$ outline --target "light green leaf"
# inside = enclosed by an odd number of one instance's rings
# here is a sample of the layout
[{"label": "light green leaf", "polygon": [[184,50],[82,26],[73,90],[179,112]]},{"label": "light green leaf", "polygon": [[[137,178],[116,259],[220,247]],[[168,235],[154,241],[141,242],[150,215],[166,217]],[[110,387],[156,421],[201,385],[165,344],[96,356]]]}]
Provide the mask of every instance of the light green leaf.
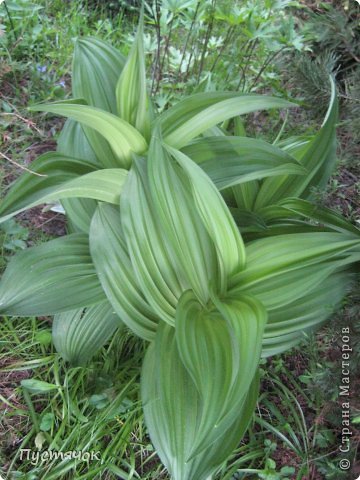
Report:
[{"label": "light green leaf", "polygon": [[67,199],[63,199],[61,203],[66,213],[67,219],[67,226],[70,233],[82,232],[88,234],[89,232],[91,220],[93,216],[97,206],[97,201],[92,199],[82,198],[71,198]]},{"label": "light green leaf", "polygon": [[[126,60],[123,55],[110,45],[102,40],[90,37],[76,40],[72,68],[72,93],[75,98],[81,98],[85,99],[87,104],[117,115],[115,90],[117,82]],[[90,146],[91,150],[96,153],[96,157],[103,167],[110,168],[120,166],[109,144],[101,134],[91,128],[78,124],[81,131],[85,133],[85,137]],[[77,155],[81,158],[89,158],[85,156]],[[66,141],[72,140],[67,136]],[[82,136],[78,139],[81,140]]]},{"label": "light green leaf", "polygon": [[152,202],[146,166],[144,159],[136,159],[130,171],[120,199],[121,221],[130,258],[139,286],[146,299],[158,317],[173,325],[177,301],[184,289],[184,285],[176,269],[176,257],[172,246],[159,222],[158,214]]},{"label": "light green leaf", "polygon": [[101,163],[98,159],[87,137],[81,124],[71,119],[67,119],[63,127],[57,140],[57,151],[60,153],[72,158],[84,159],[98,167],[100,167]]},{"label": "light green leaf", "polygon": [[338,113],[338,102],[336,96],[335,82],[331,79],[332,90],[332,94],[328,111],[326,118],[322,127],[307,146],[304,153],[299,159],[301,165],[307,169],[307,175],[301,176],[284,176],[265,180],[258,194],[255,205],[256,210],[290,197],[300,197],[307,198],[311,196],[313,187],[320,188],[324,187],[335,167],[336,153],[336,124]]},{"label": "light green leaf", "polygon": [[188,178],[191,185],[192,193],[198,213],[207,231],[214,243],[216,249],[220,270],[222,277],[222,285],[226,285],[226,280],[227,276],[241,270],[245,264],[245,248],[239,231],[223,199],[209,177],[204,173],[200,167],[193,162],[184,154],[174,149],[167,147],[169,151],[184,170]]},{"label": "light green leaf", "polygon": [[133,127],[128,123],[112,114],[97,108],[66,101],[51,104],[37,105],[31,107],[30,110],[35,111],[43,111],[65,116],[73,119],[99,132],[109,143],[113,151],[117,158],[119,167],[130,168],[133,153],[141,154],[147,149],[147,145],[143,136]]},{"label": "light green leaf", "polygon": [[[149,180],[154,207],[160,227],[168,239],[174,253],[170,260],[179,273],[179,277],[183,279],[181,293],[188,289],[192,289],[204,304],[209,300],[209,282],[217,283],[218,273],[217,261],[215,248],[198,212],[195,207],[190,183],[183,169],[178,166],[159,141],[154,138],[150,147],[148,161]],[[222,278],[223,285],[227,279]]]},{"label": "light green leaf", "polygon": [[115,313],[111,305],[106,301],[93,306],[56,314],[53,321],[53,341],[56,349],[64,359],[75,365],[81,365],[86,364],[99,349],[106,343],[116,330],[124,326],[120,319]]},{"label": "light green leaf", "polygon": [[257,179],[284,174],[288,175],[293,174],[301,175],[306,173],[305,168],[299,165],[295,158],[283,151],[264,141],[245,137],[208,137],[205,139],[200,139],[194,141],[181,150],[194,161],[199,164],[211,179],[219,190],[235,185]]},{"label": "light green leaf", "polygon": [[[104,163],[101,155],[99,160],[85,134],[83,126],[79,123],[71,119],[67,119],[61,132],[57,142],[57,151],[74,158],[86,159],[100,169],[101,165],[110,166],[116,165],[117,161],[112,161],[110,165],[108,155]],[[68,221],[68,227],[70,232],[75,231],[81,231],[87,233],[89,229],[91,219],[96,207],[96,201],[89,199],[72,198],[60,202],[65,210]],[[109,145],[107,150],[102,150],[102,154],[106,155],[110,152],[112,157],[114,156]],[[102,138],[97,132],[93,131],[97,135]]]},{"label": "light green leaf", "polygon": [[192,95],[181,101],[159,116],[157,123],[160,127],[165,142],[175,148],[183,148],[191,139],[195,138],[210,128],[227,119],[258,110],[276,108],[287,108],[295,106],[295,105],[280,98],[253,94],[246,95],[232,92],[211,92]]},{"label": "light green leaf", "polygon": [[118,79],[127,59],[116,49],[104,41],[93,37],[87,37],[76,40],[72,66],[72,88],[73,96],[79,98],[84,98],[88,104],[106,111],[116,114],[116,101],[115,90]]},{"label": "light green leaf", "polygon": [[168,325],[160,323],[155,342],[149,346],[144,362],[141,380],[141,391],[146,424],[149,430],[152,441],[162,461],[175,480],[207,480],[227,458],[238,444],[245,432],[254,410],[258,393],[259,379],[255,377],[247,395],[239,407],[233,423],[225,434],[217,436],[213,444],[191,460],[187,459],[192,453],[192,447],[197,439],[198,431],[197,427],[203,420],[203,400],[180,358],[176,342],[174,329]]},{"label": "light green leaf", "polygon": [[227,192],[230,190],[235,200],[235,202],[238,208],[253,212],[253,208],[260,186],[260,182],[256,180],[252,181],[242,184],[234,185],[231,189],[224,191]]},{"label": "light green leaf", "polygon": [[269,317],[264,336],[262,357],[265,357],[281,353],[287,350],[298,343],[305,338],[305,334],[310,332],[322,325],[339,307],[343,298],[350,289],[353,279],[351,273],[344,271],[331,275],[317,286],[313,291],[284,306],[274,309],[269,312]]},{"label": "light green leaf", "polygon": [[[5,211],[0,221],[4,221],[19,213],[24,210],[43,203],[69,198],[79,197],[80,198],[89,198],[114,204],[118,204],[122,188],[128,175],[128,171],[123,169],[106,169],[104,170],[98,170],[86,174],[64,183],[54,188],[49,188],[45,178],[43,181],[42,189],[37,191],[30,197],[32,201],[28,202],[28,197],[21,198],[21,203],[26,205],[21,208],[6,214]],[[54,183],[50,176],[49,184]],[[49,193],[43,194],[44,191]]]},{"label": "light green leaf", "polygon": [[112,206],[100,203],[92,220],[90,232],[90,251],[102,286],[113,308],[124,323],[137,335],[147,340],[153,339],[157,327],[158,319],[140,291],[139,284],[136,278],[131,264],[127,247],[121,226],[119,210]]},{"label": "light green leaf", "polygon": [[146,78],[145,55],[143,41],[143,9],[140,16],[138,29],[135,40],[127,60],[116,87],[117,109],[119,116],[132,125],[148,140],[150,136],[150,101],[147,93]]},{"label": "light green leaf", "polygon": [[238,300],[232,299],[221,301],[214,295],[213,299],[216,309],[203,309],[192,293],[188,291],[181,297],[177,309],[175,335],[180,356],[198,391],[202,401],[202,411],[201,420],[197,425],[196,439],[191,443],[190,459],[200,453],[207,448],[233,424],[243,400],[252,382],[257,369],[261,351],[261,341],[267,317],[266,311],[259,302],[249,297],[244,297]]},{"label": "light green leaf", "polygon": [[49,383],[44,381],[33,379],[24,379],[26,380],[21,380],[21,385],[32,393],[46,393],[52,391],[60,389],[57,385]]},{"label": "light green leaf", "polygon": [[26,208],[31,204],[41,203],[41,199],[45,197],[66,183],[72,180],[95,170],[94,165],[87,161],[68,157],[60,153],[52,152],[42,155],[32,163],[31,167],[32,171],[40,175],[36,175],[25,171],[11,186],[9,191],[0,204],[0,217],[14,215],[18,212]]},{"label": "light green leaf", "polygon": [[10,261],[0,283],[0,313],[7,315],[26,316],[37,315],[49,315],[79,308],[85,305],[91,305],[104,301],[105,297],[97,276],[90,256],[87,236],[82,234],[72,234],[17,253]]},{"label": "light green leaf", "polygon": [[283,219],[295,219],[300,217],[304,217],[310,220],[315,221],[332,229],[347,234],[351,233],[358,236],[360,235],[360,229],[353,225],[334,210],[315,204],[306,200],[295,198],[287,198],[287,199],[280,201],[277,206],[272,206],[266,207],[258,213],[267,221],[278,221],[283,222]]},{"label": "light green leaf", "polygon": [[295,270],[299,270],[299,275],[302,268],[332,259],[337,260],[342,259],[344,254],[351,254],[351,250],[360,246],[360,239],[356,240],[353,236],[332,232],[320,232],[318,233],[305,233],[273,236],[269,238],[265,238],[251,242],[247,246],[247,266],[245,270],[239,273],[232,278],[231,283],[232,288],[238,292],[245,288],[247,292],[251,293],[253,287],[267,281],[270,287],[274,277]]}]

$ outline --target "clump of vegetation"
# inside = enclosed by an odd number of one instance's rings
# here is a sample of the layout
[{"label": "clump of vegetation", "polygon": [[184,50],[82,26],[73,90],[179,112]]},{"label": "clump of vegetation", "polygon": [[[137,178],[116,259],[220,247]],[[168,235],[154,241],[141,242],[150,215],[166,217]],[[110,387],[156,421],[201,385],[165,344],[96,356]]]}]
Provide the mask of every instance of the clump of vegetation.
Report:
[{"label": "clump of vegetation", "polygon": [[[239,443],[249,425],[258,397],[260,359],[288,350],[302,339],[304,333],[318,328],[338,306],[352,283],[352,265],[360,260],[359,230],[337,213],[312,203],[313,190],[326,184],[335,166],[335,127],[337,119],[337,100],[333,79],[329,109],[321,129],[310,138],[277,139],[274,144],[244,136],[239,116],[261,109],[290,108],[295,105],[278,97],[230,92],[196,93],[158,114],[147,91],[142,19],[134,43],[127,59],[106,42],[91,38],[77,41],[73,65],[73,98],[31,108],[69,117],[60,136],[57,151],[40,156],[14,184],[0,205],[1,220],[6,220],[30,207],[59,199],[70,221],[70,234],[16,254],[7,267],[0,284],[0,312],[9,316],[55,315],[52,336],[55,346],[64,359],[74,364],[84,364],[116,334],[120,339],[126,327],[147,343],[141,378],[141,395],[147,428],[158,455],[174,480],[207,480],[213,478]],[[28,379],[22,383],[31,392],[60,389],[56,383],[45,386]],[[265,477],[275,472],[276,464],[269,454],[264,469],[254,471]],[[48,415],[39,426],[42,433],[51,429],[53,420]],[[92,397],[92,406],[108,404],[109,396]],[[272,414],[281,421],[282,410],[271,407]],[[285,468],[278,473],[282,479],[294,471]],[[290,395],[279,385],[278,395]]]}]

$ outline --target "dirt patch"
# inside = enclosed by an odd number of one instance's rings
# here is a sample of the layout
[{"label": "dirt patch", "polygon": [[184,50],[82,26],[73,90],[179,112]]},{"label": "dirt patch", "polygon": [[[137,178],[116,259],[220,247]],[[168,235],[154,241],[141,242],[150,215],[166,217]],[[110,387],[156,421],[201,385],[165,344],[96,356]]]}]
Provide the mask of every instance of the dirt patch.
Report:
[{"label": "dirt patch", "polygon": [[5,455],[10,451],[13,451],[23,439],[23,432],[26,428],[28,421],[27,417],[17,413],[18,409],[27,411],[27,407],[22,402],[16,390],[22,380],[29,378],[32,374],[31,370],[21,371],[17,371],[3,370],[10,367],[18,360],[15,358],[0,358],[0,392],[3,398],[9,401],[10,405],[0,400],[0,415],[2,428],[0,430],[0,445]]},{"label": "dirt patch", "polygon": [[63,214],[50,211],[44,211],[44,207],[40,206],[28,210],[19,215],[18,217],[22,225],[30,229],[30,242],[33,238],[32,232],[40,231],[49,236],[62,236],[66,234],[66,220]]}]

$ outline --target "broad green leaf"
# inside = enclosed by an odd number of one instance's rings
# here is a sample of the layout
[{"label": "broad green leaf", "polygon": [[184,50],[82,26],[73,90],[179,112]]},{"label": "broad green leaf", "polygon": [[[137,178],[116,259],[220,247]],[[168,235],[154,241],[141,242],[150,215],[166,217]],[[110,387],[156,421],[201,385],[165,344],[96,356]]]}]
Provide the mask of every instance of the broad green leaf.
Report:
[{"label": "broad green leaf", "polygon": [[162,461],[175,480],[205,480],[210,479],[212,475],[227,458],[239,443],[247,428],[254,410],[258,393],[259,380],[256,375],[248,392],[244,397],[236,413],[233,424],[223,435],[218,435],[212,445],[190,460],[194,443],[197,439],[198,431],[198,426],[203,420],[203,400],[189,374],[181,361],[175,337],[175,329],[161,322],[155,340],[149,347],[144,361],[141,382],[142,398],[146,424],[149,430],[151,439]]},{"label": "broad green leaf", "polygon": [[[101,156],[102,161],[99,160],[87,137],[81,124],[71,119],[67,119],[61,132],[57,142],[57,151],[72,157],[86,159],[99,168],[103,165],[108,167],[109,156],[106,157],[106,162]],[[91,219],[96,207],[97,202],[91,199],[75,198],[64,200],[61,203],[66,213],[69,231],[80,231],[88,233]],[[113,161],[110,166],[116,165],[117,161]],[[107,147],[113,157],[110,146]],[[102,151],[105,156],[109,151]],[[99,134],[93,130],[93,132],[102,138]]]},{"label": "broad green leaf", "polygon": [[304,217],[308,219],[319,223],[342,233],[352,233],[358,236],[360,235],[360,229],[353,225],[334,210],[315,204],[306,200],[295,198],[289,198],[279,202],[276,206],[265,207],[265,208],[258,212],[264,219],[266,221],[281,221],[288,218],[290,219],[295,218]]},{"label": "broad green leaf", "polygon": [[194,296],[192,292],[188,291],[180,299],[177,309],[175,335],[180,356],[183,363],[190,375],[199,393],[202,403],[201,421],[197,425],[197,435],[191,445],[190,459],[208,447],[232,425],[238,414],[239,409],[256,373],[261,351],[261,342],[267,315],[265,309],[258,301],[248,297],[244,297],[238,300],[233,299],[221,301],[214,295],[215,309],[204,309]]},{"label": "broad green leaf", "polygon": [[71,119],[67,119],[57,140],[57,151],[69,157],[75,158],[84,159],[98,167],[100,167],[101,163],[97,157],[87,137],[81,124]]},{"label": "broad green leaf", "polygon": [[268,312],[276,308],[286,305],[307,294],[317,289],[322,283],[328,277],[342,266],[344,262],[340,260],[334,260],[327,262],[321,262],[320,260],[314,264],[294,269],[289,271],[279,272],[272,276],[265,275],[263,279],[249,287],[243,286],[238,290],[239,292],[250,293],[263,303]]},{"label": "broad green leaf", "polygon": [[147,93],[146,78],[145,55],[143,41],[143,11],[141,11],[138,29],[135,40],[127,60],[116,87],[117,110],[120,117],[132,125],[148,140],[150,136],[150,101]]},{"label": "broad green leaf", "polygon": [[230,189],[233,196],[234,196],[236,205],[241,209],[244,209],[253,212],[253,209],[260,186],[260,182],[256,180],[255,181],[251,181],[243,184],[239,184],[234,186]]},{"label": "broad green leaf", "polygon": [[74,52],[72,67],[72,91],[74,97],[84,98],[88,104],[106,111],[116,114],[116,101],[115,90],[118,79],[125,64],[126,59],[119,51],[103,40],[91,37],[77,39]]},{"label": "broad green leaf", "polygon": [[[150,186],[156,214],[159,220],[159,225],[168,239],[174,253],[172,261],[180,277],[184,279],[182,291],[192,289],[204,304],[209,300],[209,284],[212,280],[217,285],[218,271],[216,252],[213,243],[199,214],[196,210],[194,203],[191,184],[182,168],[177,165],[161,143],[154,138],[149,149],[148,166]],[[227,279],[222,278],[223,285]],[[221,288],[221,284],[216,286]]]},{"label": "broad green leaf", "polygon": [[262,218],[258,215],[253,212],[246,210],[242,210],[238,208],[229,207],[230,212],[241,232],[254,231],[263,231],[267,229],[266,225]]},{"label": "broad green leaf", "polygon": [[37,393],[37,394],[50,392],[51,391],[58,390],[59,388],[56,384],[52,384],[44,381],[33,379],[25,379],[20,381],[21,385],[32,393]]},{"label": "broad green leaf", "polygon": [[185,172],[189,180],[196,208],[203,223],[216,248],[220,271],[222,276],[222,285],[226,285],[226,277],[244,268],[246,256],[245,255],[245,248],[239,231],[223,199],[209,177],[204,173],[200,167],[193,162],[184,154],[174,149],[167,147],[169,151]]},{"label": "broad green leaf", "polygon": [[318,287],[311,292],[284,306],[274,309],[269,312],[269,317],[264,336],[262,357],[269,356],[284,352],[305,338],[304,334],[308,333],[317,328],[334,313],[334,312],[340,305],[342,299],[350,289],[353,279],[352,275],[348,272],[344,271],[331,275],[325,280],[318,285]]},{"label": "broad green leaf", "polygon": [[[327,316],[323,310],[325,303],[319,300],[319,306],[314,310],[314,304],[311,298],[321,292],[325,295],[327,290],[322,287],[328,284],[338,271],[343,271],[349,276],[350,271],[346,273],[350,265],[360,260],[359,241],[347,240],[349,236],[336,233],[313,233],[311,234],[297,234],[272,237],[252,242],[248,246],[247,251],[248,257],[247,269],[237,276],[237,285],[231,290],[231,294],[240,298],[244,294],[249,294],[255,297],[263,303],[269,314],[269,321],[265,330],[266,345],[270,352],[276,352],[286,350],[300,341],[303,337],[303,332],[307,329],[316,328]],[[296,311],[298,304],[303,308],[304,321],[300,321],[299,316],[300,310]],[[272,335],[272,322],[277,322],[278,330]],[[336,305],[343,294],[338,297],[333,295]],[[308,301],[311,310],[306,311]],[[334,286],[331,282],[332,287],[328,291],[332,292]],[[327,303],[331,302],[332,293]],[[285,316],[284,323],[280,323]],[[343,292],[341,287],[338,292]]]},{"label": "broad green leaf", "polygon": [[90,256],[87,236],[82,234],[72,234],[28,249],[18,253],[11,259],[0,282],[0,313],[4,315],[26,316],[37,315],[49,315],[80,308],[86,305],[90,306],[106,299],[98,279]]},{"label": "broad green leaf", "polygon": [[[75,98],[81,98],[85,99],[87,104],[91,106],[96,107],[117,115],[115,90],[117,82],[126,60],[117,50],[107,43],[99,39],[88,37],[86,38],[78,39],[75,46],[72,68],[72,93]],[[120,166],[109,144],[101,134],[89,127],[77,124],[84,133],[92,151],[96,153],[96,157],[103,167],[108,168]],[[67,140],[72,140],[68,136]],[[80,156],[80,158],[89,158],[85,157]]]},{"label": "broad green leaf", "polygon": [[135,276],[130,260],[121,225],[119,210],[112,206],[105,204],[100,204],[92,220],[90,232],[90,248],[93,261],[103,288],[113,308],[124,323],[137,335],[147,340],[153,339],[157,327],[158,319],[140,291],[139,284]]},{"label": "broad green leaf", "polygon": [[331,80],[332,94],[329,109],[322,127],[307,146],[305,152],[299,159],[300,164],[307,169],[307,175],[301,176],[284,176],[265,180],[258,194],[255,204],[256,210],[290,197],[300,197],[307,198],[311,196],[313,187],[320,188],[324,187],[335,167],[336,153],[336,124],[338,113],[338,102],[336,96],[335,82]]},{"label": "broad green leaf", "polygon": [[355,248],[359,248],[360,240],[354,240],[353,236],[332,232],[320,232],[318,233],[305,233],[289,235],[280,235],[253,241],[247,245],[247,265],[245,270],[239,273],[232,278],[231,283],[232,288],[237,292],[241,292],[244,287],[248,293],[252,294],[252,289],[266,281],[271,289],[272,280],[278,275],[282,275],[293,270],[298,270],[300,274],[302,268],[332,259],[335,261],[343,258],[343,255],[351,254],[351,250]]},{"label": "broad green leaf", "polygon": [[65,211],[67,218],[67,226],[70,233],[82,232],[88,234],[92,217],[93,217],[95,211],[98,203],[96,200],[85,198],[70,198],[68,199],[63,199],[61,203]]},{"label": "broad green leaf", "polygon": [[106,301],[93,306],[56,314],[53,321],[52,331],[53,341],[56,349],[64,359],[75,365],[83,365],[105,344],[114,333],[116,329],[122,328],[123,324],[120,319],[115,313],[111,305]]},{"label": "broad green leaf", "polygon": [[175,148],[183,148],[191,139],[195,138],[210,128],[227,119],[258,110],[276,108],[287,108],[295,106],[295,105],[280,98],[253,94],[246,95],[232,92],[211,92],[192,95],[181,101],[159,116],[157,123],[160,126],[165,142]]},{"label": "broad green leaf", "polygon": [[145,160],[137,158],[130,171],[120,199],[121,221],[130,258],[139,286],[146,299],[158,317],[173,325],[177,301],[183,291],[190,287],[176,270],[177,264],[177,257],[159,221],[159,214],[154,208],[151,196]]},{"label": "broad green leaf", "polygon": [[314,137],[314,135],[309,136],[301,135],[299,136],[293,136],[274,143],[274,145],[288,153],[293,156],[298,160],[304,155],[307,149],[310,142]]},{"label": "broad green leaf", "polygon": [[211,179],[219,190],[238,184],[271,176],[286,174],[305,174],[306,170],[300,166],[294,157],[266,142],[261,140],[244,137],[206,137],[208,138],[196,140],[183,148],[182,152],[199,164]]},{"label": "broad green leaf", "polygon": [[[100,132],[70,118],[68,118],[60,135],[58,145],[58,150],[72,156],[79,158],[86,158],[95,159],[94,162],[97,166],[102,166],[105,168],[119,167],[119,161],[109,143]],[[86,106],[87,104],[84,99],[74,99],[56,103],[56,104],[79,105]]]},{"label": "broad green leaf", "polygon": [[[110,168],[116,166],[118,163],[108,143],[103,137],[94,130],[85,128],[86,134],[81,124],[71,119],[67,119],[57,142],[57,151],[74,158],[86,159],[100,169],[101,166]],[[70,231],[80,231],[88,233],[92,216],[96,208],[97,202],[91,199],[79,198],[74,198],[61,201],[65,210],[68,221],[68,226]],[[88,135],[93,145],[96,136],[96,154],[89,141],[87,135]]]},{"label": "broad green leaf", "polygon": [[31,111],[43,111],[65,116],[73,119],[99,132],[109,143],[113,151],[116,156],[120,167],[129,168],[132,161],[132,153],[142,154],[147,148],[147,144],[143,136],[133,127],[128,123],[112,114],[97,108],[77,103],[64,101],[51,104],[37,105],[31,107]]},{"label": "broad green leaf", "polygon": [[31,204],[41,203],[41,199],[45,197],[66,183],[72,180],[95,170],[94,165],[86,160],[82,160],[68,157],[60,153],[51,152],[42,155],[32,163],[31,170],[41,175],[36,175],[25,171],[11,186],[9,191],[0,204],[0,216],[14,215]]},{"label": "broad green leaf", "polygon": [[[24,210],[43,203],[61,199],[78,197],[81,198],[91,198],[97,200],[115,204],[119,204],[120,194],[129,171],[122,169],[106,169],[104,170],[97,170],[86,174],[64,183],[51,189],[47,187],[45,179],[41,190],[32,196],[30,204],[26,197],[21,198],[22,204],[27,204],[21,208],[6,214],[6,211],[0,221],[4,221],[19,213]],[[42,194],[44,190],[51,193]],[[51,177],[49,182],[52,183]]]}]

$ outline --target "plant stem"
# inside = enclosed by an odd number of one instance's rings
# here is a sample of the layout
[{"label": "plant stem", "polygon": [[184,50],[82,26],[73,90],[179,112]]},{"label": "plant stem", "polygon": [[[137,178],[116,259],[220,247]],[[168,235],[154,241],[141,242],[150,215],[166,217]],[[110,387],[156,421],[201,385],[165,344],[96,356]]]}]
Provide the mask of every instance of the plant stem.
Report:
[{"label": "plant stem", "polygon": [[262,74],[270,63],[286,48],[288,47],[284,46],[279,50],[271,55],[268,56],[268,57],[262,66],[259,72],[249,89],[250,92],[253,87],[254,87],[261,76]]},{"label": "plant stem", "polygon": [[160,7],[158,1],[159,0],[155,0],[155,24],[157,40],[157,48],[155,60],[153,68],[152,76],[151,93],[154,94],[155,79],[158,74],[158,80],[160,76],[160,72],[158,72],[159,65],[160,59],[161,37],[160,24]]},{"label": "plant stem", "polygon": [[248,41],[244,55],[244,59],[246,56],[247,58],[244,68],[243,67],[242,72],[237,88],[239,91],[242,83],[242,91],[244,91],[246,83],[246,74],[249,67],[251,58],[256,45],[258,41],[256,38],[254,42]]},{"label": "plant stem", "polygon": [[172,33],[172,29],[175,17],[174,13],[173,16],[170,22],[169,28],[169,32],[167,36],[164,48],[164,50],[159,73],[156,89],[156,93],[158,90],[165,62],[165,59],[169,48],[171,35]]},{"label": "plant stem", "polygon": [[199,84],[202,71],[203,71],[208,44],[213,27],[214,23],[214,17],[216,2],[216,0],[212,0],[211,10],[211,18],[208,25],[206,32],[201,56],[197,82]]},{"label": "plant stem", "polygon": [[234,26],[230,26],[225,37],[222,47],[221,47],[217,56],[215,59],[213,64],[211,68],[210,67],[210,72],[213,72],[219,59],[224,51],[228,43],[229,42],[230,42],[231,37],[235,30],[235,28]]},{"label": "plant stem", "polygon": [[179,67],[177,77],[177,83],[181,75],[181,69],[185,56],[188,45],[196,19],[200,5],[200,0],[198,0],[195,10],[191,25],[187,36],[183,50],[182,56]]},{"label": "plant stem", "polygon": [[18,39],[17,35],[15,31],[15,27],[11,16],[7,5],[6,2],[7,1],[3,1],[4,5],[9,21],[11,28],[16,42],[17,38]]}]

